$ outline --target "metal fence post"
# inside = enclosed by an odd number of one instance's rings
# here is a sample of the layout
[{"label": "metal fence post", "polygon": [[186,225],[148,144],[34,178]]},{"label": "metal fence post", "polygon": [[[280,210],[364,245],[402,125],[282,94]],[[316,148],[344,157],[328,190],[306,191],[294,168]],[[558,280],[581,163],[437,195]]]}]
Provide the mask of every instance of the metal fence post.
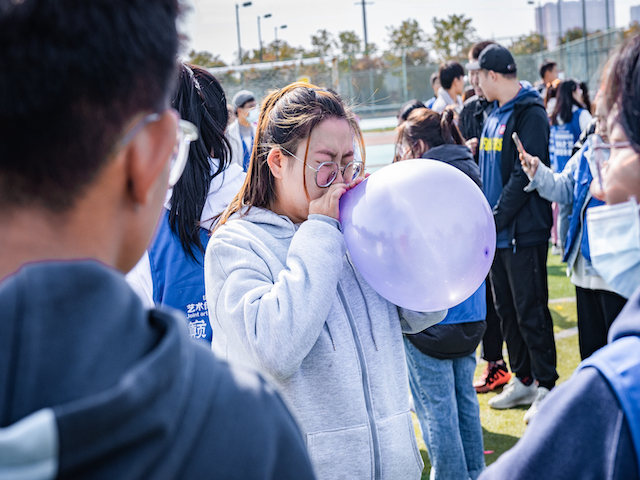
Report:
[{"label": "metal fence post", "polygon": [[368,69],[369,76],[370,96],[370,103],[371,105],[375,105],[375,97],[374,82],[372,68]]},{"label": "metal fence post", "polygon": [[405,104],[408,100],[408,88],[407,79],[406,56],[406,52],[404,48],[402,51],[402,68],[403,90],[403,97]]}]

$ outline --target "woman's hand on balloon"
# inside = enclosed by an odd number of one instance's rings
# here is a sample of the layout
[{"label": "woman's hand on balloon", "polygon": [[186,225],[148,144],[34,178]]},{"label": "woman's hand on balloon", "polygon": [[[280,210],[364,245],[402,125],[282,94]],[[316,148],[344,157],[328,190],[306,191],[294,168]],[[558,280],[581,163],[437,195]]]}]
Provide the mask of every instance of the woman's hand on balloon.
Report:
[{"label": "woman's hand on balloon", "polygon": [[314,200],[309,203],[309,215],[314,214],[319,214],[329,216],[339,221],[339,200],[346,191],[354,187],[363,181],[364,177],[358,177],[349,184],[341,183],[335,183],[329,186],[324,194],[320,197]]},{"label": "woman's hand on balloon", "polygon": [[527,175],[531,179],[533,179],[537,171],[538,166],[540,162],[540,160],[537,156],[533,156],[525,152],[523,154],[522,151],[519,155],[520,162],[523,170]]}]

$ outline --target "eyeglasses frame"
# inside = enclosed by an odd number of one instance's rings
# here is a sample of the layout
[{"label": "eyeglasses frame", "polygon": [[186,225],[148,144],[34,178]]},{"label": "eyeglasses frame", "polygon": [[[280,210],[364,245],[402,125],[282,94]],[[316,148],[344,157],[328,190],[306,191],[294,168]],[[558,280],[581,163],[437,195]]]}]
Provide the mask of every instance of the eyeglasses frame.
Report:
[{"label": "eyeglasses frame", "polygon": [[196,140],[199,136],[197,127],[192,123],[181,119],[178,111],[171,108],[161,112],[155,112],[147,115],[138,121],[122,138],[119,143],[119,149],[123,148],[144,128],[149,124],[158,121],[166,111],[173,115],[176,120],[177,127],[176,146],[170,162],[169,187],[173,187],[180,179],[186,165],[188,157],[190,143]]},{"label": "eyeglasses frame", "polygon": [[[327,188],[333,184],[337,177],[337,170],[334,178],[326,185],[320,185],[318,182],[317,176],[319,172],[323,165],[327,164],[331,164],[336,165],[341,174],[344,180],[344,173],[350,165],[358,165],[360,169],[364,168],[364,163],[359,160],[353,160],[343,167],[340,166],[337,162],[329,161],[320,163],[316,169],[310,165],[302,160],[294,154],[290,152],[286,149],[280,145],[280,150],[284,151],[287,155],[291,156],[299,161],[315,172],[315,181],[316,185],[320,188]],[[363,172],[360,170],[356,176],[350,181],[352,181],[359,176]]]}]

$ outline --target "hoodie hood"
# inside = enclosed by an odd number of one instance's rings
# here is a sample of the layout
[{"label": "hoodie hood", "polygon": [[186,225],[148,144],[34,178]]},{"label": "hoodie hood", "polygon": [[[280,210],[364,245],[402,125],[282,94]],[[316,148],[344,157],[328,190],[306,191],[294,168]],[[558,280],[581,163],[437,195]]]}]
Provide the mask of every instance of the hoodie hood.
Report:
[{"label": "hoodie hood", "polygon": [[538,103],[543,106],[543,102],[538,92],[528,83],[521,83],[521,87],[516,96],[511,100],[499,107],[496,100],[494,108],[498,108],[499,112],[502,114],[512,110],[515,108],[522,108],[530,105],[534,103]]},{"label": "hoodie hood", "polygon": [[301,224],[294,224],[288,217],[277,214],[270,210],[264,208],[252,206],[252,207],[244,206],[240,212],[237,212],[230,216],[229,220],[239,219],[248,221],[258,226],[276,238],[288,238],[292,237]]},{"label": "hoodie hood", "polygon": [[444,144],[430,149],[422,155],[422,158],[438,160],[449,164],[457,168],[467,175],[482,189],[482,184],[479,167],[476,163],[472,154],[468,147],[464,145]]},{"label": "hoodie hood", "polygon": [[473,160],[473,157],[469,148],[464,145],[448,144],[443,144],[430,149],[422,155],[422,158],[434,159],[449,163],[456,161]]},{"label": "hoodie hood", "polygon": [[32,263],[0,284],[1,319],[0,326],[0,453],[11,444],[19,459],[0,454],[0,478],[7,474],[24,474],[40,468],[44,474],[32,478],[52,478],[50,473],[60,476],[91,476],[98,471],[112,478],[151,478],[162,467],[172,479],[197,435],[206,410],[192,405],[211,386],[194,380],[194,348],[187,348],[188,336],[180,319],[161,311],[146,311],[120,273],[94,261]]}]

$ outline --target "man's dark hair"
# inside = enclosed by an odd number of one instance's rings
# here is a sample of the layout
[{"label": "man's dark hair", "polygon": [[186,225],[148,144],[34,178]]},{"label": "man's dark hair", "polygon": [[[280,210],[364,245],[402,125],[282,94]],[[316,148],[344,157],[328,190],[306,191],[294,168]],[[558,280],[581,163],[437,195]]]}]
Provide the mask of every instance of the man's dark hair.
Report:
[{"label": "man's dark hair", "polygon": [[545,60],[541,65],[539,71],[540,76],[543,80],[547,72],[553,70],[553,68],[557,66],[556,62],[552,60]]},{"label": "man's dark hair", "polygon": [[497,44],[497,42],[493,41],[484,41],[476,43],[471,47],[471,57],[476,61],[479,57],[481,52],[488,46],[493,44]]},{"label": "man's dark hair", "polygon": [[404,104],[400,109],[397,115],[397,119],[399,124],[402,122],[406,121],[410,113],[414,110],[418,108],[426,108],[424,104],[420,100],[412,99]]},{"label": "man's dark hair", "polygon": [[0,143],[0,207],[40,206],[59,213],[68,210],[112,156],[114,146],[135,114],[165,110],[176,78],[176,58],[178,39],[175,21],[179,9],[177,0],[85,0],[81,1],[39,0],[0,0]]},{"label": "man's dark hair", "polygon": [[446,90],[450,89],[453,81],[457,78],[465,75],[464,69],[461,64],[453,61],[450,61],[440,67],[439,72],[439,76],[442,87]]}]

